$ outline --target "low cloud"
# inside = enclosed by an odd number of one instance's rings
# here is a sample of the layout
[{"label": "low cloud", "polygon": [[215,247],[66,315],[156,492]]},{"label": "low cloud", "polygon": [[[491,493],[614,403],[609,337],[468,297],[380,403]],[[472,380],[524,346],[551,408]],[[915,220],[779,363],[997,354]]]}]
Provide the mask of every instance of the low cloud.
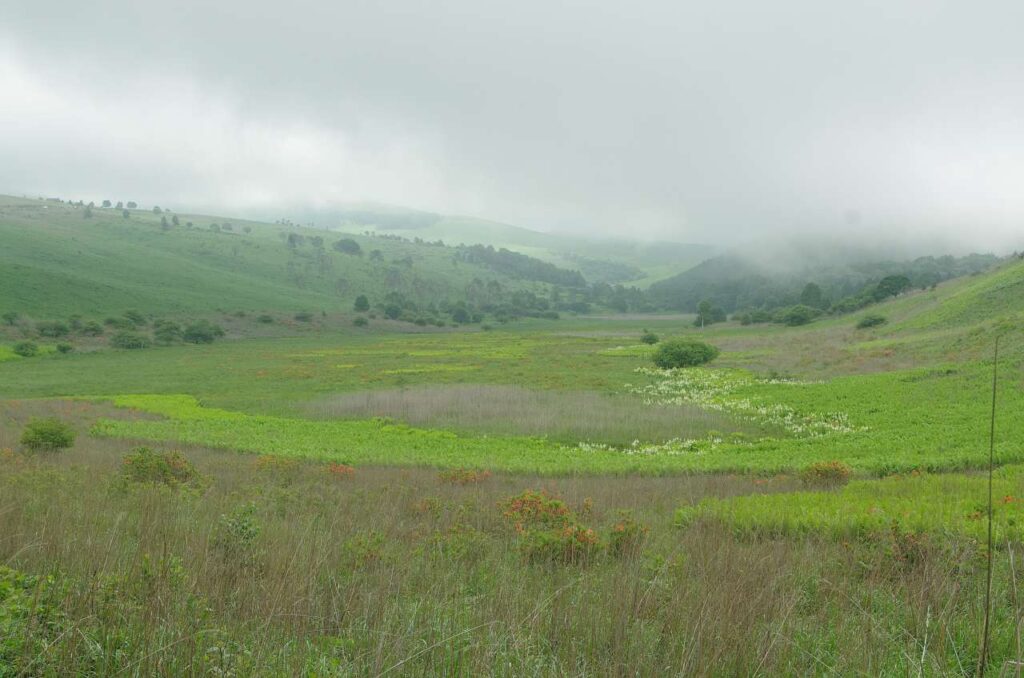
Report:
[{"label": "low cloud", "polygon": [[998,2],[981,9],[961,3],[858,3],[842,6],[808,1],[695,3],[470,2],[299,2],[267,4],[229,1],[221,3],[14,3],[0,28],[0,190],[156,202],[182,207],[259,210],[359,201],[394,203],[446,213],[469,213],[547,230],[734,244],[802,233],[841,238],[886,237],[1012,249],[1024,212],[1024,124],[1018,112],[1024,109],[1024,50],[1017,34],[1024,12],[1020,3]]}]

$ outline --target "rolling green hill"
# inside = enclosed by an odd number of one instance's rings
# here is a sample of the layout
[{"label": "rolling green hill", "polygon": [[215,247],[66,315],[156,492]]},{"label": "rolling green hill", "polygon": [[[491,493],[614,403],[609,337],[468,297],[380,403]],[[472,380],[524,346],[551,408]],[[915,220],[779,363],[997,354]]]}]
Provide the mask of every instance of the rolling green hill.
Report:
[{"label": "rolling green hill", "polygon": [[299,212],[298,221],[350,232],[373,232],[429,241],[441,240],[448,244],[483,244],[518,252],[550,262],[560,267],[579,270],[591,282],[621,283],[644,288],[654,282],[688,269],[715,254],[715,248],[707,245],[660,241],[647,242],[624,239],[603,239],[546,233],[495,221],[465,216],[445,215],[391,206],[372,204],[361,204],[335,210]]},{"label": "rolling green hill", "polygon": [[[126,219],[120,210],[93,208],[88,219],[83,208],[60,202],[0,197],[0,294],[3,310],[44,317],[74,314],[90,315],[136,309],[149,313],[203,312],[217,310],[347,310],[361,293],[376,301],[393,292],[422,304],[466,300],[472,286],[495,282],[504,290],[546,293],[550,286],[543,281],[460,260],[454,248],[412,243],[393,238],[341,234],[301,227],[198,215],[132,210]],[[332,245],[345,237],[359,244],[359,255],[337,251]]]}]

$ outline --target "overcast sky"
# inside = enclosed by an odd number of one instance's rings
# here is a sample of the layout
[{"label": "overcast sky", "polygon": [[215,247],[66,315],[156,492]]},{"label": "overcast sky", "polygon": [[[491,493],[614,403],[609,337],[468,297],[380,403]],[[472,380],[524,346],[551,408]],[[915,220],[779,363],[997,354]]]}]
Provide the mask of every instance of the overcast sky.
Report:
[{"label": "overcast sky", "polygon": [[349,201],[376,201],[497,219],[536,228],[728,243],[793,231],[911,233],[1013,247],[1024,215],[1024,2],[748,0],[630,2],[526,0],[338,0],[150,2],[0,0],[0,192],[122,199],[186,208],[265,209]]}]

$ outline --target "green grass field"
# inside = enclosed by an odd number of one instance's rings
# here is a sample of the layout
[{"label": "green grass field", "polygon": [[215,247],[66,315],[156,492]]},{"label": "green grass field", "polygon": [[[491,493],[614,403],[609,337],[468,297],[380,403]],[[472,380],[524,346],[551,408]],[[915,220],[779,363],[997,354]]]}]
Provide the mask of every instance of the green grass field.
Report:
[{"label": "green grass field", "polygon": [[[9,308],[35,317],[98,316],[131,308],[217,319],[228,335],[210,344],[180,344],[125,351],[76,335],[70,354],[24,325],[8,325],[0,343],[0,515],[12,529],[0,531],[0,617],[0,660],[18,668],[12,675],[232,673],[237,675],[524,674],[962,675],[974,672],[987,506],[986,468],[994,338],[1002,338],[995,449],[996,625],[990,671],[1011,671],[1021,656],[1020,558],[1024,499],[1024,396],[1021,391],[1024,262],[874,305],[887,324],[856,330],[857,315],[826,318],[801,328],[720,324],[699,331],[687,316],[600,316],[518,321],[494,327],[429,328],[380,320],[355,328],[337,283],[381,285],[370,263],[335,252],[322,275],[281,241],[278,225],[254,224],[245,236],[199,229],[163,232],[152,214],[49,217],[12,199],[0,206],[0,234],[15,245],[0,252],[0,285]],[[181,453],[203,478],[188,486],[125,479],[126,456],[138,445]],[[638,343],[644,327],[663,337],[695,336],[722,349],[711,365],[672,371],[653,370],[651,347]],[[422,294],[455,293],[481,271],[452,263],[439,249],[373,239],[432,275]],[[19,441],[24,425],[45,414],[73,423],[80,437],[70,452],[31,454]],[[820,462],[842,462],[853,478],[829,488],[801,484],[800,473]],[[540,502],[535,524],[507,514],[530,497]],[[15,355],[12,345],[29,337],[43,348],[33,358]],[[291,317],[301,309],[329,311],[302,322]],[[251,319],[257,310],[276,314],[266,326]]]}]

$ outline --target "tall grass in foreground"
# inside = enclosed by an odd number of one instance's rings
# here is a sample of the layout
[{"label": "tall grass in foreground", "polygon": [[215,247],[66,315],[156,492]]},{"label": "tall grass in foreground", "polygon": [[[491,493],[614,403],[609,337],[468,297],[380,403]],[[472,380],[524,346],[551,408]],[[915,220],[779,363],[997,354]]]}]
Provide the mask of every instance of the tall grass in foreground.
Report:
[{"label": "tall grass in foreground", "polygon": [[[539,478],[493,475],[462,483],[426,470],[357,468],[353,474],[335,474],[325,465],[191,448],[182,452],[207,479],[196,489],[122,482],[123,459],[132,443],[82,438],[68,454],[26,458],[13,451],[0,459],[0,563],[26,575],[53,575],[48,588],[0,570],[8,632],[0,642],[14,673],[98,675],[766,675],[967,675],[975,669],[981,616],[982,560],[969,542],[868,539],[843,542],[811,534],[798,538],[740,538],[711,521],[698,521],[684,531],[672,525],[672,509],[699,499],[796,488],[796,481],[724,477],[652,478]],[[651,530],[638,552],[575,564],[528,563],[499,503],[532,487],[562,497],[582,522],[600,531],[612,530],[623,508]],[[994,577],[991,667],[998,670],[1017,657],[1019,618],[1004,557]],[[28,415],[47,414],[52,405],[32,404],[0,413],[0,448],[13,448],[20,425]],[[62,418],[89,417],[88,411],[64,409]]]},{"label": "tall grass in foreground", "polygon": [[582,441],[627,445],[635,440],[659,442],[676,438],[693,439],[706,437],[710,432],[731,432],[760,433],[762,429],[753,424],[695,406],[686,405],[662,406],[644,404],[638,397],[581,391],[573,392],[536,390],[517,386],[475,384],[457,384],[441,386],[419,386],[402,389],[369,391],[335,395],[311,405],[309,413],[322,418],[349,418],[390,417],[412,425],[441,428],[499,435],[546,436],[555,441],[573,444]]}]

